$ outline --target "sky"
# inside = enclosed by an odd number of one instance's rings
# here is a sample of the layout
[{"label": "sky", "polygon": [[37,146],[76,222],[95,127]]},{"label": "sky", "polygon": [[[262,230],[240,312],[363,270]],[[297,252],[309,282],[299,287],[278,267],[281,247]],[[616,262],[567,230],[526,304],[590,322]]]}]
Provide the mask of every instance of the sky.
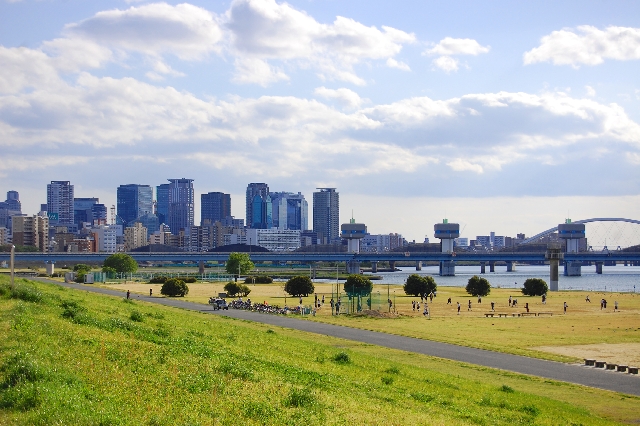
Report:
[{"label": "sky", "polygon": [[244,219],[244,195],[248,182],[267,182],[272,191],[303,192],[311,206],[315,187],[335,187],[340,194],[341,222],[352,217],[366,224],[370,233],[400,232],[407,240],[433,239],[433,225],[445,219],[461,224],[462,236],[535,234],[572,218],[613,217],[640,218],[640,1],[421,1],[253,0],[176,2],[55,0],[0,0],[0,195],[9,190],[19,190],[24,213],[35,214],[46,200],[46,184],[53,180],[70,180],[78,197],[97,197],[108,206],[115,204],[117,185],[135,183],[156,186],[172,178],[194,178],[197,223],[200,194],[218,190],[232,195],[232,215]]}]

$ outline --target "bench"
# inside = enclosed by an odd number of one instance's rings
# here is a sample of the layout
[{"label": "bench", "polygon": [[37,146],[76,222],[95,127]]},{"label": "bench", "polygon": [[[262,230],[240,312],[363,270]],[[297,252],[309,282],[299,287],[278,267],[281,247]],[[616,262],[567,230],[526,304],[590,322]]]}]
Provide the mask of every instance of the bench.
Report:
[{"label": "bench", "polygon": [[498,316],[501,317],[508,317],[509,314],[507,313],[499,313]]},{"label": "bench", "polygon": [[538,314],[534,312],[524,312],[519,314],[522,316],[535,316]]},{"label": "bench", "polygon": [[628,367],[629,366],[623,365],[618,365],[616,371],[621,372],[626,372],[626,371]]},{"label": "bench", "polygon": [[628,372],[631,374],[636,374],[637,376],[638,372],[638,367],[628,367]]},{"label": "bench", "polygon": [[617,364],[610,363],[606,363],[606,370],[616,370],[617,366]]},{"label": "bench", "polygon": [[603,361],[595,361],[595,367],[598,368],[604,368],[605,366],[605,362]]},{"label": "bench", "polygon": [[519,313],[514,313],[513,312],[512,317],[519,317],[522,315]]},{"label": "bench", "polygon": [[551,316],[554,314],[551,312],[540,312],[539,311],[538,316],[544,315],[548,315]]},{"label": "bench", "polygon": [[485,317],[494,317],[494,313],[485,313],[485,315],[484,313]]},{"label": "bench", "polygon": [[584,359],[586,367],[587,366],[595,366],[596,359]]}]

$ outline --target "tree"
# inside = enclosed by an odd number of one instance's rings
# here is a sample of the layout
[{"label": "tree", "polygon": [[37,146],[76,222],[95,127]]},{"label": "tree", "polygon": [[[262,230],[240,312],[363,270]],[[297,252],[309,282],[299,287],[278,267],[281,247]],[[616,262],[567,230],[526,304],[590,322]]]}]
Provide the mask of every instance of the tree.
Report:
[{"label": "tree", "polygon": [[239,293],[244,297],[248,296],[251,292],[251,290],[247,285],[241,284],[239,285],[240,289]]},{"label": "tree", "polygon": [[85,275],[91,271],[91,267],[89,265],[83,264],[77,264],[75,265],[74,266],[73,271],[76,272],[75,282],[79,283],[83,283],[85,280]]},{"label": "tree", "polygon": [[245,253],[231,252],[225,266],[226,272],[235,276],[235,280],[237,281],[239,274],[246,274],[250,272],[254,267],[254,263],[250,259],[249,253]]},{"label": "tree", "polygon": [[310,294],[314,292],[314,286],[312,281],[310,277],[306,276],[297,276],[292,278],[287,281],[284,287],[284,291],[292,296],[302,296],[306,297]]},{"label": "tree", "polygon": [[107,266],[103,266],[102,268],[102,272],[106,274],[107,278],[115,278],[117,272],[115,268]]},{"label": "tree", "polygon": [[371,280],[362,275],[358,274],[349,275],[344,285],[344,291],[350,296],[364,296],[370,294],[373,288]]},{"label": "tree", "polygon": [[524,295],[531,296],[541,296],[547,294],[548,290],[547,283],[543,280],[539,278],[528,278],[524,283],[524,285],[521,291]]},{"label": "tree", "polygon": [[466,288],[467,293],[473,296],[487,296],[490,292],[491,287],[489,282],[484,278],[479,277],[474,275],[473,277],[469,279]]},{"label": "tree", "polygon": [[425,297],[432,292],[435,292],[437,289],[437,285],[433,277],[429,276],[421,276],[417,274],[412,274],[407,278],[406,282],[403,287],[405,294],[415,296],[421,296]]},{"label": "tree", "polygon": [[118,273],[132,273],[137,271],[138,265],[136,261],[129,255],[125,253],[115,253],[106,258],[103,264],[103,267],[109,267],[114,269]]},{"label": "tree", "polygon": [[164,283],[161,288],[161,294],[172,297],[178,296],[183,297],[189,292],[188,286],[182,280],[175,278],[170,278]]},{"label": "tree", "polygon": [[232,281],[227,283],[224,287],[224,289],[228,296],[233,297],[241,292],[241,288],[240,285],[235,282]]}]

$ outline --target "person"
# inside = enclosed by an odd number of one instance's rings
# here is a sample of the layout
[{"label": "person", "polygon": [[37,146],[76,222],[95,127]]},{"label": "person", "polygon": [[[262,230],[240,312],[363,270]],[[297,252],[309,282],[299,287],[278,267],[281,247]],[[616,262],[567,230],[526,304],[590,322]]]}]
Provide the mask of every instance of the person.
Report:
[{"label": "person", "polygon": [[131,291],[127,290],[126,297],[128,299],[130,299],[130,292]]},{"label": "person", "polygon": [[590,303],[590,298],[588,294],[585,299],[585,301]]},{"label": "person", "polygon": [[460,312],[461,306],[459,302],[457,302],[457,313],[459,316]]},{"label": "person", "polygon": [[152,294],[152,287],[149,291],[149,295],[151,298]]},{"label": "person", "polygon": [[542,297],[542,303],[543,305],[546,304],[546,294],[543,294]]},{"label": "person", "polygon": [[435,297],[433,290],[430,294],[430,301],[433,302],[433,301],[434,295]]},{"label": "person", "polygon": [[510,294],[508,301],[509,307],[513,306],[512,305],[512,298]]},{"label": "person", "polygon": [[332,314],[333,314],[334,306],[334,299],[332,298],[331,297],[330,304],[332,310]]},{"label": "person", "polygon": [[512,302],[512,307],[516,307],[518,303],[517,299],[514,298]]},{"label": "person", "polygon": [[529,306],[528,302],[526,304],[525,302],[525,307],[527,314],[529,311]]},{"label": "person", "polygon": [[416,308],[416,304],[415,301],[412,301],[412,308],[415,313]]},{"label": "person", "polygon": [[493,301],[491,301],[491,310],[494,311],[495,311],[495,302]]},{"label": "person", "polygon": [[427,304],[425,304],[423,315],[426,317],[430,317],[430,313],[429,308]]},{"label": "person", "polygon": [[604,299],[603,300],[604,309],[608,308],[607,307],[607,301],[608,300]]},{"label": "person", "polygon": [[481,298],[482,297],[478,296],[478,303],[481,304]]},{"label": "person", "polygon": [[604,298],[601,298],[600,304],[601,308],[601,311],[604,307]]},{"label": "person", "polygon": [[302,305],[303,301],[301,295],[299,299],[299,304]]},{"label": "person", "polygon": [[449,305],[453,304],[452,303],[452,301],[451,297],[449,297],[447,303]]},{"label": "person", "polygon": [[616,301],[618,300],[614,301],[614,312],[618,311],[618,301]]},{"label": "person", "polygon": [[326,296],[322,295],[322,305],[324,305],[325,301],[325,297]]},{"label": "person", "polygon": [[468,311],[472,310],[471,309],[471,305],[472,307],[471,302],[471,301],[469,298],[468,305]]},{"label": "person", "polygon": [[567,302],[565,301],[563,305],[564,312],[566,315],[566,313],[568,306]]}]

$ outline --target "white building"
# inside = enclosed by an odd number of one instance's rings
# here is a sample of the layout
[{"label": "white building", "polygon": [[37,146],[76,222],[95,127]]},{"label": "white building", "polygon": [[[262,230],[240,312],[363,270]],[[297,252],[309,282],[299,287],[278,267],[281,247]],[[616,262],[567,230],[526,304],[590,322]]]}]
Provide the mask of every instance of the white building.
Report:
[{"label": "white building", "polygon": [[97,252],[111,253],[115,253],[117,249],[117,236],[118,232],[121,227],[119,224],[118,227],[112,225],[100,225],[91,228],[91,231],[94,235],[94,239],[96,240],[96,248]]},{"label": "white building", "polygon": [[223,245],[243,244],[247,244],[247,236],[241,233],[233,233],[231,234],[224,234],[223,237]]},{"label": "white building", "polygon": [[469,245],[469,240],[470,239],[466,238],[459,237],[454,240],[456,246],[459,247],[468,247]]},{"label": "white building", "polygon": [[273,228],[271,229],[246,229],[246,244],[251,245],[256,245],[267,249],[271,251],[281,252],[288,251],[293,251],[301,247],[300,238],[300,230],[286,230]]},{"label": "white building", "polygon": [[360,251],[362,252],[381,253],[390,251],[404,246],[404,239],[401,234],[394,233],[389,234],[371,234],[367,235],[360,240]]}]

